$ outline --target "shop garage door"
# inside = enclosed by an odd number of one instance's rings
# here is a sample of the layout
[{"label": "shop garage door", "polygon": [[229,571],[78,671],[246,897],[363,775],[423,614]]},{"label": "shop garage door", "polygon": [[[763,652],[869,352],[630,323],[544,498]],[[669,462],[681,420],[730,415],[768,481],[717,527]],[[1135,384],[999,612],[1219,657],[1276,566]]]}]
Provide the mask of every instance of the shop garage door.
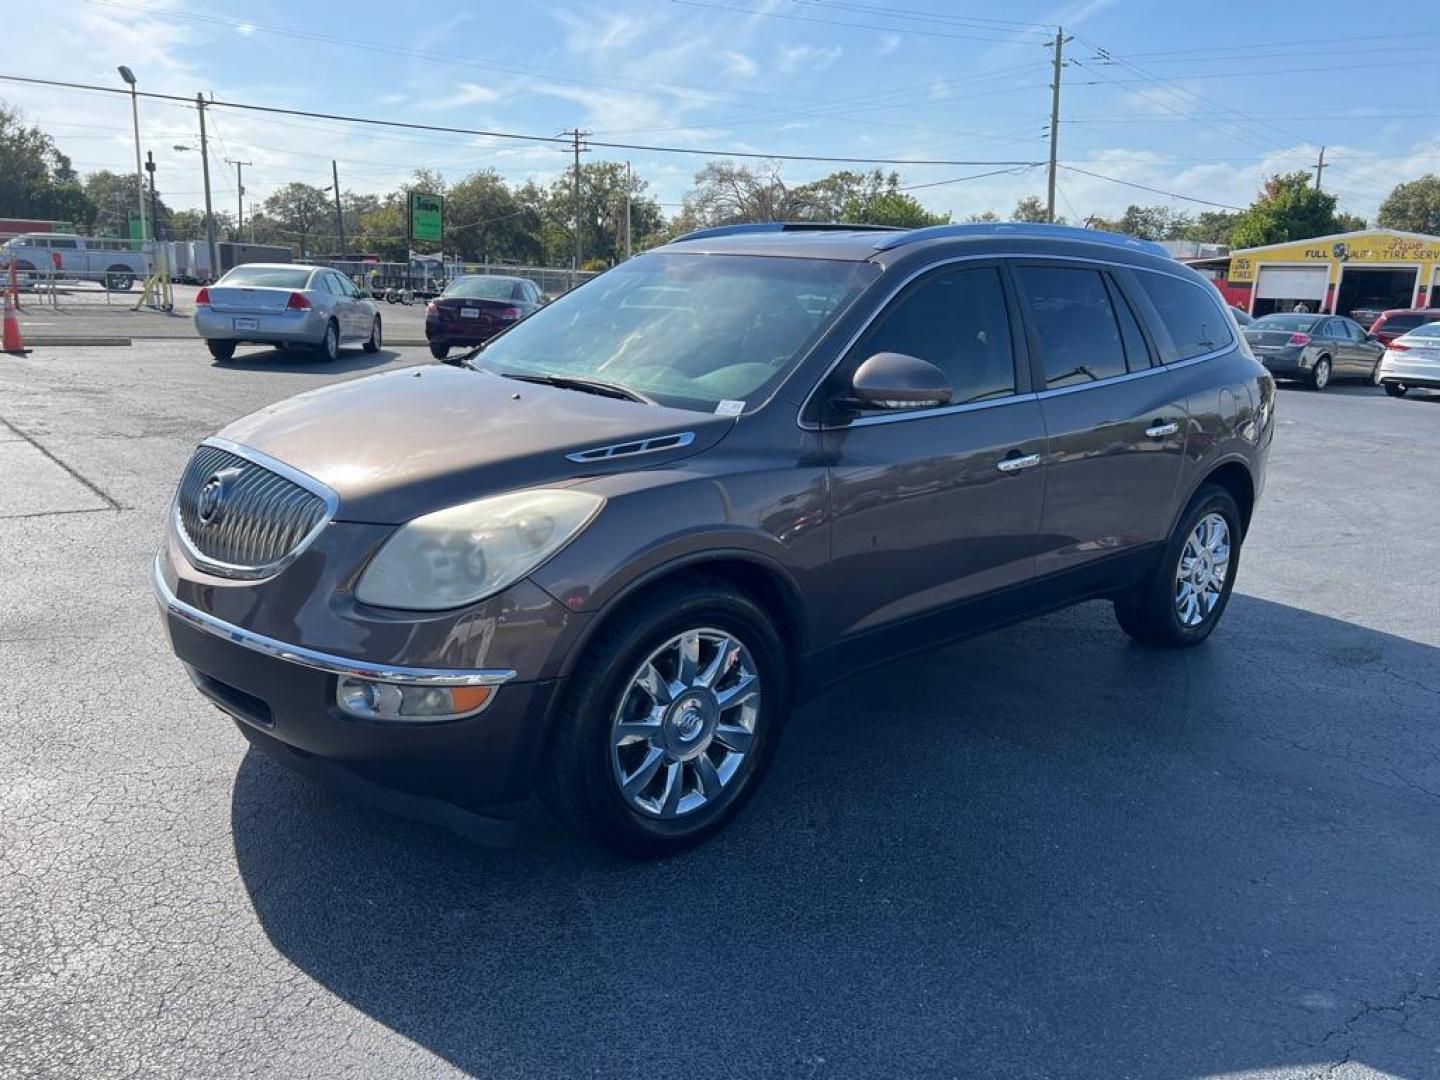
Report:
[{"label": "shop garage door", "polygon": [[1259,273],[1256,290],[1256,299],[1322,301],[1327,297],[1329,269],[1323,266],[1299,268],[1275,267],[1262,268]]}]

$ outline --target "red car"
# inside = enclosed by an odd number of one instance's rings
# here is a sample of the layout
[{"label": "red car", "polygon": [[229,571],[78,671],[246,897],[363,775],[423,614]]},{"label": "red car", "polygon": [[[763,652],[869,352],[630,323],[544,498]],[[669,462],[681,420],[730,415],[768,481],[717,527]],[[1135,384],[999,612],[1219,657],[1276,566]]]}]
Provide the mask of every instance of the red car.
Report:
[{"label": "red car", "polygon": [[1440,309],[1393,309],[1381,312],[1380,316],[1369,326],[1369,332],[1375,340],[1387,345],[1393,340],[1423,325],[1433,322],[1440,322]]},{"label": "red car", "polygon": [[432,356],[443,360],[452,347],[465,347],[479,345],[544,304],[543,294],[535,283],[525,278],[496,275],[468,275],[454,279],[441,295],[429,303],[426,310],[426,335]]}]

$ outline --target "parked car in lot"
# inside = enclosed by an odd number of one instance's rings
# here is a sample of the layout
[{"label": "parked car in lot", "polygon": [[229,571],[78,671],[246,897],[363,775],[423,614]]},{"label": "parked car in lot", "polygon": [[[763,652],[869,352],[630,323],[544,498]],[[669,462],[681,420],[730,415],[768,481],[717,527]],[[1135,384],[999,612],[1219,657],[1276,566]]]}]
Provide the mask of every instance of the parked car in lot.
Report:
[{"label": "parked car in lot", "polygon": [[148,275],[152,259],[146,252],[136,250],[130,240],[51,233],[35,233],[12,237],[0,245],[0,267],[7,267],[14,260],[18,279],[22,282],[81,280],[98,282],[111,291],[127,291]]},{"label": "parked car in lot", "polygon": [[1253,353],[1276,378],[1304,381],[1314,390],[1323,390],[1336,378],[1374,380],[1383,349],[1357,322],[1341,316],[1275,313],[1258,318],[1242,331]]},{"label": "parked car in lot", "polygon": [[1424,325],[1440,320],[1440,309],[1395,309],[1381,312],[1368,331],[1381,345],[1387,345],[1394,340]]},{"label": "parked car in lot", "polygon": [[392,371],[310,392],[235,422],[199,447],[181,478],[153,578],[172,645],[202,694],[230,714],[254,745],[301,770],[345,770],[381,784],[471,807],[521,799],[536,786],[564,820],[607,845],[636,854],[672,852],[721,828],[759,784],[791,707],[825,685],[879,662],[1081,600],[1109,598],[1125,632],[1153,646],[1188,647],[1204,641],[1224,614],[1274,431],[1275,383],[1244,346],[1212,285],[1147,242],[1053,225],[972,225],[903,230],[771,225],[704,230],[631,259],[540,309],[466,362]]},{"label": "parked car in lot", "polygon": [[544,297],[536,284],[525,278],[497,275],[464,275],[453,280],[440,295],[427,304],[425,328],[430,350],[435,358],[442,359],[455,347],[470,347],[481,344],[542,306]]},{"label": "parked car in lot", "polygon": [[377,352],[382,346],[382,324],[378,306],[340,273],[330,268],[295,264],[252,263],[234,267],[212,286],[201,288],[195,297],[195,326],[215,360],[229,361],[240,343],[314,348],[326,359],[335,360],[343,344],[359,344],[368,352]]},{"label": "parked car in lot", "polygon": [[1377,379],[1391,397],[1404,397],[1412,387],[1440,390],[1440,322],[1432,322],[1423,325],[1389,342],[1380,364]]}]

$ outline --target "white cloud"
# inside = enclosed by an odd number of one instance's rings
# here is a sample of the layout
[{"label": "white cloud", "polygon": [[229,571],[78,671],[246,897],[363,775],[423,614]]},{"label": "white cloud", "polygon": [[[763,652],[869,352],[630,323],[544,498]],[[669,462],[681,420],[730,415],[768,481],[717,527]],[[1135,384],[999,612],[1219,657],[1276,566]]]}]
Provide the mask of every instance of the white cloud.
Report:
[{"label": "white cloud", "polygon": [[888,33],[882,35],[879,40],[878,51],[880,55],[887,55],[897,50],[902,42],[900,34]]},{"label": "white cloud", "polygon": [[435,111],[472,105],[493,103],[499,101],[503,95],[495,89],[473,83],[466,82],[458,84],[454,92],[444,98],[428,99],[419,106],[428,111]]},{"label": "white cloud", "polygon": [[724,51],[720,55],[725,62],[727,72],[732,75],[744,78],[754,77],[759,71],[759,65],[752,59],[743,53],[732,51]]},{"label": "white cloud", "polygon": [[235,28],[236,33],[243,37],[251,37],[256,32],[256,28],[253,24],[247,23],[240,23]]},{"label": "white cloud", "polygon": [[842,46],[818,47],[807,44],[801,44],[796,46],[779,46],[777,50],[777,67],[781,72],[789,74],[803,70],[820,71],[834,64],[844,52]]}]

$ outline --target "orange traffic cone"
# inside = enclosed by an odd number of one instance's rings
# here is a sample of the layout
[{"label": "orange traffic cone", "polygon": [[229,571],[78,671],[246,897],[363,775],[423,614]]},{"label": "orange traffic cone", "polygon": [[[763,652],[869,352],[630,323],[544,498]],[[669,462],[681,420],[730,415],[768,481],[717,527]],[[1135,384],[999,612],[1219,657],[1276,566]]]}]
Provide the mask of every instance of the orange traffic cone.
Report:
[{"label": "orange traffic cone", "polygon": [[4,298],[3,333],[3,350],[8,353],[19,355],[26,355],[29,351],[24,347],[17,313],[11,296],[7,292]]}]

